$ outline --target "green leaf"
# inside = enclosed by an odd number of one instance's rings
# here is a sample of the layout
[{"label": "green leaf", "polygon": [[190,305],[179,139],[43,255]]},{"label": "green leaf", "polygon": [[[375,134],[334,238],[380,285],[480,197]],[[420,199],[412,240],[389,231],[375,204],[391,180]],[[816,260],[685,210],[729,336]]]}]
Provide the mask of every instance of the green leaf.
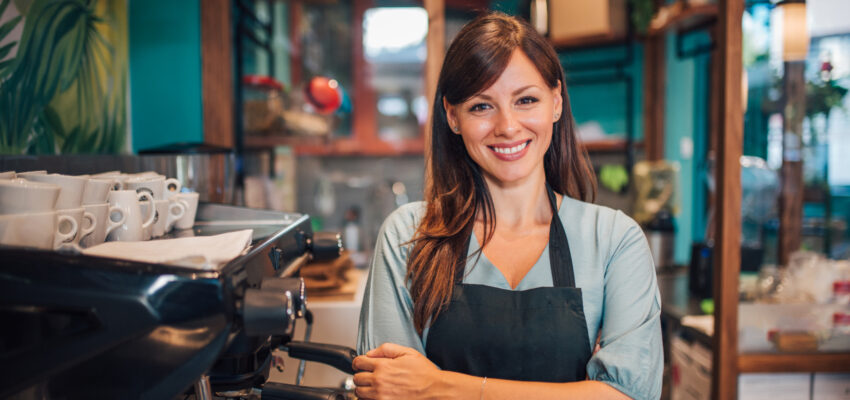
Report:
[{"label": "green leaf", "polygon": [[20,15],[13,18],[7,22],[0,26],[0,39],[5,38],[17,25],[24,17]]},{"label": "green leaf", "polygon": [[0,47],[0,59],[2,59],[6,57],[11,51],[18,42],[14,41]]}]

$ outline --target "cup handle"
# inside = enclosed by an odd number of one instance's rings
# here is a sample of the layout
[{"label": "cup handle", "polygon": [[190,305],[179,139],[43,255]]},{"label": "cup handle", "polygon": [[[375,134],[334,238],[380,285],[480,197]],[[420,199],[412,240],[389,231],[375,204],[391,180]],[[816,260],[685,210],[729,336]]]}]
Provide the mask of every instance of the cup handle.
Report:
[{"label": "cup handle", "polygon": [[[107,235],[115,229],[122,225],[126,221],[126,216],[123,210],[119,207],[115,206],[111,206],[108,211],[107,221],[107,225],[105,235]],[[117,221],[113,221],[112,217],[116,212],[121,218]]]},{"label": "cup handle", "polygon": [[149,210],[150,210],[149,215],[145,222],[142,224],[142,228],[145,229],[152,225],[154,221],[156,214],[155,206],[152,196],[147,192],[139,192],[136,197],[140,203],[144,197],[150,203]]},{"label": "cup handle", "polygon": [[86,211],[83,215],[83,218],[89,220],[91,226],[87,229],[83,229],[80,226],[80,239],[84,238],[90,234],[96,229],[98,221],[94,215],[90,212]]},{"label": "cup handle", "polygon": [[[77,223],[75,219],[68,215],[60,215],[58,218],[55,234],[61,239],[61,242],[66,242],[72,240],[75,236],[77,232],[78,227]],[[71,230],[67,233],[62,233],[59,228],[63,222],[68,222],[71,226]]]},{"label": "cup handle", "polygon": [[178,220],[183,217],[185,213],[186,207],[182,202],[171,202],[169,205],[169,213],[167,223],[167,228],[173,227],[174,223]]},{"label": "cup handle", "polygon": [[[180,193],[182,186],[181,182],[175,178],[170,178],[165,180],[165,184],[166,196],[163,196],[166,198],[173,194]],[[172,186],[174,188],[172,191]]]}]

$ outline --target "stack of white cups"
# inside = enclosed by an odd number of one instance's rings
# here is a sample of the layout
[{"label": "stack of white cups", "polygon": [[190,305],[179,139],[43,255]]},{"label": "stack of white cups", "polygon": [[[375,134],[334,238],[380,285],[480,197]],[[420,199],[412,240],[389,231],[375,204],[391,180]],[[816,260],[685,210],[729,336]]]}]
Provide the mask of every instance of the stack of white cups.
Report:
[{"label": "stack of white cups", "polygon": [[126,174],[116,171],[77,176],[54,174],[41,170],[17,173],[13,171],[0,172],[0,245],[21,246],[52,250],[63,248],[89,247],[108,241],[140,241],[162,236],[174,228],[187,230],[193,226],[197,210],[199,194],[191,192],[181,192],[182,186],[178,180],[152,172]]},{"label": "stack of white cups", "polygon": [[77,216],[82,220],[83,210],[57,211],[57,203],[60,197],[61,187],[55,184],[34,182],[18,178],[14,172],[9,171],[3,173],[0,179],[0,245],[21,246],[49,250],[58,249],[73,241],[77,236],[79,224]]}]

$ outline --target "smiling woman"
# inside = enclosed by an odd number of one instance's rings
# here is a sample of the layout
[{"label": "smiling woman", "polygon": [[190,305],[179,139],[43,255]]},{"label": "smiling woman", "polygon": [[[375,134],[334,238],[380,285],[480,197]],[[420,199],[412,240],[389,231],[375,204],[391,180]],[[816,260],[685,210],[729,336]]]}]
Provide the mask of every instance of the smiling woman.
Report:
[{"label": "smiling woman", "polygon": [[660,303],[653,262],[643,233],[637,224],[621,212],[587,203],[595,195],[595,181],[583,148],[577,142],[562,69],[553,48],[525,22],[496,12],[476,18],[462,29],[449,48],[438,81],[433,111],[431,151],[427,166],[430,179],[424,202],[405,205],[388,217],[380,233],[361,313],[358,350],[365,354],[355,359],[357,396],[366,399],[467,398],[471,399],[532,398],[621,398],[654,399],[660,396],[663,363],[659,317]]}]

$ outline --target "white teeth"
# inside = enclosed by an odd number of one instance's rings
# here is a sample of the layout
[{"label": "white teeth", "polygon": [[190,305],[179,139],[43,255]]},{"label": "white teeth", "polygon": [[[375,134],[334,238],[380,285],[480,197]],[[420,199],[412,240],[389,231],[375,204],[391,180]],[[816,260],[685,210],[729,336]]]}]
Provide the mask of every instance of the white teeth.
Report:
[{"label": "white teeth", "polygon": [[522,144],[508,148],[498,147],[493,147],[494,151],[501,154],[513,154],[518,152],[522,150],[527,146],[528,142],[523,142]]}]

